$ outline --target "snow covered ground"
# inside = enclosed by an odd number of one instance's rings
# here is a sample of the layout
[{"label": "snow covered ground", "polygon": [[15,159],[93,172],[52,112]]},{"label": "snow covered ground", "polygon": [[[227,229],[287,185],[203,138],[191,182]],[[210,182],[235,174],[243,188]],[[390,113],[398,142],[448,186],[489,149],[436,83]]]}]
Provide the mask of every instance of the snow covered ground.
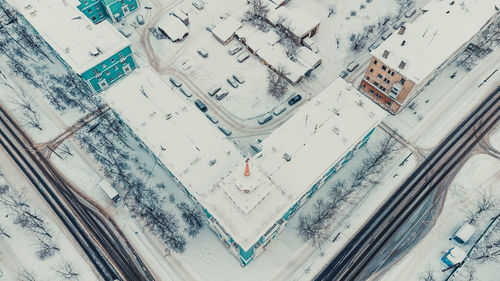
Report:
[{"label": "snow covered ground", "polygon": [[[59,220],[54,217],[52,211],[36,193],[35,189],[30,184],[19,169],[9,161],[2,161],[10,157],[1,150],[0,155],[0,185],[7,184],[11,190],[25,198],[24,202],[30,206],[31,213],[43,218],[47,228],[52,235],[52,239],[60,250],[56,251],[54,255],[43,260],[37,257],[36,253],[40,247],[35,234],[15,223],[16,219],[16,214],[5,206],[0,199],[0,224],[8,234],[10,238],[0,236],[0,269],[4,275],[0,280],[64,280],[58,272],[65,261],[71,263],[78,276],[75,280],[85,281],[99,280],[93,271],[90,261],[86,259],[84,254]],[[25,270],[32,272],[36,279],[23,279],[18,275]],[[0,192],[0,198],[5,198]]]},{"label": "snow covered ground", "polygon": [[[452,246],[460,246],[467,252],[472,246],[474,242],[485,229],[493,216],[499,213],[498,204],[495,210],[491,210],[481,215],[475,225],[476,231],[468,243],[461,245],[455,241],[449,239],[458,228],[467,221],[467,217],[477,201],[481,199],[481,193],[490,193],[497,198],[500,198],[500,161],[488,155],[480,154],[471,157],[459,171],[449,188],[442,211],[434,226],[426,236],[403,258],[396,264],[383,276],[381,280],[422,280],[424,273],[431,272],[436,280],[444,280],[452,271],[440,272],[447,267],[440,259]],[[467,260],[465,265],[471,265],[476,268],[476,275],[474,280],[489,281],[498,280],[498,263],[494,262],[479,263],[473,260]],[[465,270],[461,268],[457,272]],[[455,280],[463,280],[458,278]]]}]

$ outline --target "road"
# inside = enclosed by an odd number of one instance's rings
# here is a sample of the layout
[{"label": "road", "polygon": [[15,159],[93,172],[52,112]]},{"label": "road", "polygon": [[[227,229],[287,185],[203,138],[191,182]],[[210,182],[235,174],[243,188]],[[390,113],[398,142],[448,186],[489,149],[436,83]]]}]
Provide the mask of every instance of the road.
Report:
[{"label": "road", "polygon": [[20,128],[10,117],[4,109],[0,107],[0,148],[5,150],[19,167],[79,244],[104,280],[114,280],[149,281],[154,279],[136,252],[108,214],[96,204],[74,191],[73,187],[34,146],[30,139],[24,134]]},{"label": "road", "polygon": [[418,209],[435,189],[442,185],[453,170],[460,162],[498,122],[500,118],[500,87],[497,87],[476,109],[449,134],[377,212],[373,215],[346,246],[314,280],[358,280],[363,271],[387,242]]}]

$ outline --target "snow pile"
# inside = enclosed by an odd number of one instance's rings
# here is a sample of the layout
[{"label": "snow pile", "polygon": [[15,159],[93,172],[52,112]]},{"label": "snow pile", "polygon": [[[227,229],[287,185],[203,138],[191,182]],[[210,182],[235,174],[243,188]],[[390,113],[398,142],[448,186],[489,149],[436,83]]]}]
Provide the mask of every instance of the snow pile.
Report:
[{"label": "snow pile", "polygon": [[76,7],[80,3],[77,1],[50,1],[28,0],[8,0],[37,31],[43,38],[76,73],[81,74],[108,58],[129,45],[129,41],[120,34],[109,22],[105,21],[95,25],[82,13]]},{"label": "snow pile", "polygon": [[413,22],[406,24],[402,31],[396,32],[373,51],[372,55],[391,68],[395,69],[410,80],[418,84],[431,74],[434,70],[440,67],[451,56],[477,33],[497,11],[495,7],[500,7],[500,0],[465,0],[463,1],[433,1],[421,9],[425,12]]}]

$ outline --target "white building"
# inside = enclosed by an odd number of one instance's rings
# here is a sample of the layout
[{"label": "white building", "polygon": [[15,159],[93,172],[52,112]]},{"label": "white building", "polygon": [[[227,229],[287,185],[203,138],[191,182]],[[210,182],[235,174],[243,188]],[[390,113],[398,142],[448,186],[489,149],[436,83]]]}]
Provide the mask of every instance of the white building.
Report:
[{"label": "white building", "polygon": [[163,18],[158,22],[157,26],[159,30],[173,42],[178,42],[183,40],[187,37],[189,32],[189,28],[180,19],[173,15],[168,15]]},{"label": "white building", "polygon": [[105,92],[103,96],[110,106],[143,142],[152,153],[183,187],[185,191],[206,213],[210,226],[228,246],[242,265],[246,265],[267,246],[270,240],[282,230],[291,216],[323,183],[326,179],[337,172],[369,138],[374,128],[387,114],[342,79],[337,79],[320,94],[302,106],[298,112],[262,142],[263,150],[249,160],[249,174],[245,175],[246,162],[244,158],[213,124],[198,110],[148,67],[137,71],[127,79]]}]

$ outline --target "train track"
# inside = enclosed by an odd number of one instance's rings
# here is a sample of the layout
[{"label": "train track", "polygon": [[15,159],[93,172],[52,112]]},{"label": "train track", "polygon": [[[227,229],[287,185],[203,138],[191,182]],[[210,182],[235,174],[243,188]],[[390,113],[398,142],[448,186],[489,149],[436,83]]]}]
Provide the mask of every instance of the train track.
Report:
[{"label": "train track", "polygon": [[154,279],[130,244],[119,230],[114,222],[97,206],[72,190],[71,185],[58,172],[41,153],[34,149],[30,140],[4,110],[0,107],[0,145],[9,155],[41,195],[83,250],[104,280],[113,280],[150,281]]},{"label": "train track", "polygon": [[450,173],[467,155],[478,143],[490,129],[496,125],[500,118],[499,108],[500,104],[500,87],[497,87],[474,111],[453,130],[425,160],[358,232],[355,236],[318,276],[314,280],[358,280],[362,272],[373,260],[379,252],[402,226],[422,205],[430,194],[441,184]]}]

